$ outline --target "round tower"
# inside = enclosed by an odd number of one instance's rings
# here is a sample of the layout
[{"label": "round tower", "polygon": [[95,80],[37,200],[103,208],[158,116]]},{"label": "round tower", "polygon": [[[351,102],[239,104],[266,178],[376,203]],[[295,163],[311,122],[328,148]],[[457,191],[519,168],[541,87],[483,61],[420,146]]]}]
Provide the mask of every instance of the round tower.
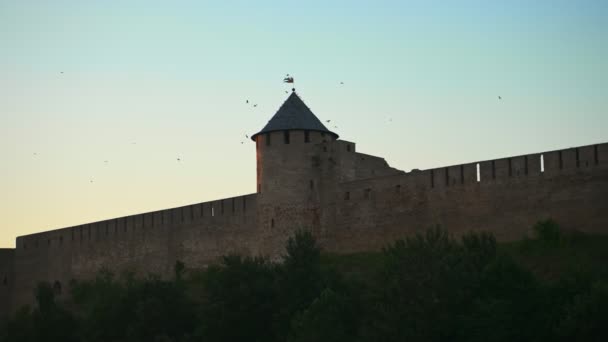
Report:
[{"label": "round tower", "polygon": [[263,232],[262,245],[267,247],[264,252],[273,256],[281,253],[285,240],[299,229],[309,229],[314,231],[319,225],[319,187],[321,174],[320,155],[327,144],[337,139],[338,135],[328,130],[304,103],[294,90],[262,130],[252,136],[252,140],[256,142],[258,209],[258,226]]}]

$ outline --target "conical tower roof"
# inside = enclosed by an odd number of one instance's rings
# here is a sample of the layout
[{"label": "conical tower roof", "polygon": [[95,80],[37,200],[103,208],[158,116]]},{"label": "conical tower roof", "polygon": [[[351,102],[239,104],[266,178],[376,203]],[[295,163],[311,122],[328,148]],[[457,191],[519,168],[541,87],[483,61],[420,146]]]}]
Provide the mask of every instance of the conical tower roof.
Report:
[{"label": "conical tower roof", "polygon": [[338,138],[337,134],[328,130],[316,116],[312,112],[295,92],[293,91],[276,113],[269,121],[262,130],[255,134],[251,137],[254,142],[257,135],[275,131],[294,130],[303,130],[316,131],[326,133]]}]

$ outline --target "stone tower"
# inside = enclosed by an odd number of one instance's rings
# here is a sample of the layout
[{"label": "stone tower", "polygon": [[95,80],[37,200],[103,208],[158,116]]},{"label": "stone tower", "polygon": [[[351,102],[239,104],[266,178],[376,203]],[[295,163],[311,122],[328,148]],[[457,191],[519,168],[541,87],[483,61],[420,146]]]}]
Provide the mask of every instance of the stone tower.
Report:
[{"label": "stone tower", "polygon": [[262,232],[260,244],[263,253],[276,257],[284,246],[284,239],[292,235],[295,230],[303,229],[316,230],[320,229],[320,207],[321,197],[320,188],[322,173],[319,161],[319,154],[326,144],[330,144],[338,138],[337,134],[328,130],[299,97],[294,90],[262,130],[252,136],[256,144],[258,208],[258,229]]}]

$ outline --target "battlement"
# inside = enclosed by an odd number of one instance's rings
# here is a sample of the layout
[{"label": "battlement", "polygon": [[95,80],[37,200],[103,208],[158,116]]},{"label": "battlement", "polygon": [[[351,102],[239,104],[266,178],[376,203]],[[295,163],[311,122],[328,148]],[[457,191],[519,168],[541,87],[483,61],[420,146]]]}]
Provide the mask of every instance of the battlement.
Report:
[{"label": "battlement", "polygon": [[490,230],[501,240],[521,239],[537,220],[551,217],[555,219],[565,228],[597,233],[606,233],[608,218],[604,213],[608,207],[608,143],[603,143],[559,150],[516,156],[423,170],[414,170],[408,173],[369,178],[340,183],[339,192],[335,194],[336,218],[330,223],[336,227],[327,241],[329,249],[343,252],[376,249],[391,241],[436,224],[446,225],[455,234],[470,230]]},{"label": "battlement", "polygon": [[64,247],[68,244],[79,244],[112,239],[130,238],[138,232],[145,233],[145,230],[150,230],[160,226],[169,227],[192,224],[220,224],[227,221],[238,219],[246,219],[249,213],[254,213],[256,202],[256,194],[247,195],[227,198],[150,212],[132,215],[43,232],[18,237],[16,247],[21,251]]},{"label": "battlement", "polygon": [[515,156],[422,170],[413,170],[408,173],[375,177],[342,183],[343,188],[351,190],[360,189],[366,189],[374,184],[389,184],[407,186],[422,186],[431,189],[447,188],[459,185],[481,184],[521,180],[524,177],[534,177],[538,176],[549,177],[587,171],[596,168],[608,167],[608,143],[602,143],[546,152]]}]

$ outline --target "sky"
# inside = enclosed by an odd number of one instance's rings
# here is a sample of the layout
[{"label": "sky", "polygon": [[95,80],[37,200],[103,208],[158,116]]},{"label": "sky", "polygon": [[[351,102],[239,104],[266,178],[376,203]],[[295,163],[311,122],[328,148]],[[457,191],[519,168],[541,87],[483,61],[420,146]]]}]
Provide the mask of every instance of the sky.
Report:
[{"label": "sky", "polygon": [[293,75],[298,93],[320,120],[332,120],[329,128],[345,140],[357,142],[357,151],[384,157],[391,166],[408,171],[551,150],[608,141],[608,1],[518,1],[356,1],[227,1],[60,1],[0,0],[0,247],[13,248],[17,236],[123,216],[255,192],[255,144],[244,137],[260,130],[285,100],[291,85],[281,83],[285,74]]}]

